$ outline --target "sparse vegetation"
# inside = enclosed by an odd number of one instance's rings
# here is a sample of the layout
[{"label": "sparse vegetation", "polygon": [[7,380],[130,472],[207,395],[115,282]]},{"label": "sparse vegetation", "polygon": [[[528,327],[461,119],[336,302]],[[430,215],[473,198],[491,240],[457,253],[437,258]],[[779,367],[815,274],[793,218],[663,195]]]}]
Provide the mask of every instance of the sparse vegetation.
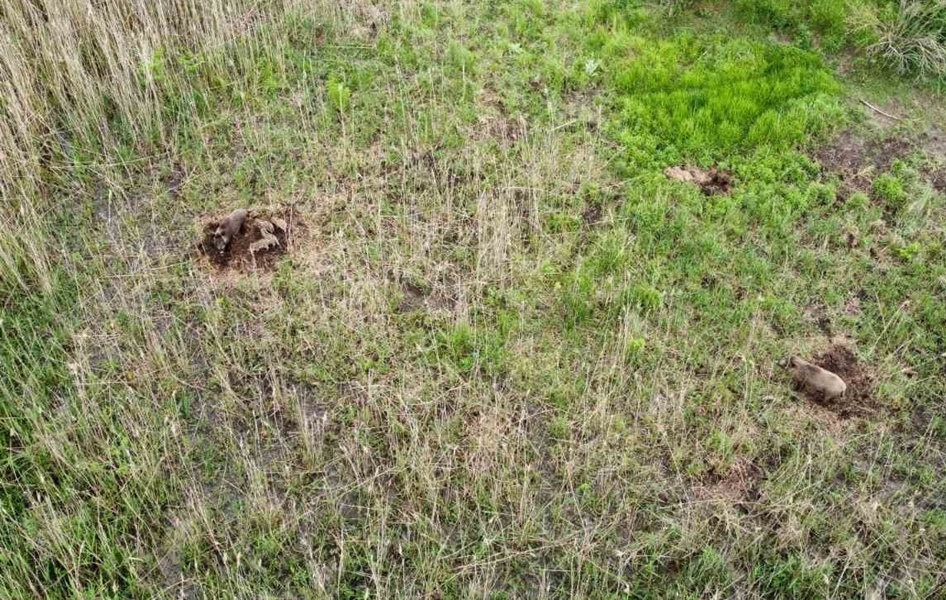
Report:
[{"label": "sparse vegetation", "polygon": [[[911,3],[825,2],[452,1],[65,3],[0,0],[0,579],[0,597],[554,597],[939,598],[946,584],[946,426],[944,422],[944,174],[942,98],[871,72],[867,63],[833,67],[852,48],[871,48]],[[252,207],[280,247],[266,262],[212,260],[214,222],[240,207]],[[797,390],[778,362],[801,355],[847,378],[845,398],[822,403]],[[937,77],[933,63],[908,59],[901,70]],[[881,25],[864,28],[851,16],[864,9]],[[891,90],[878,101],[866,79]],[[935,38],[935,18],[921,27]]]}]

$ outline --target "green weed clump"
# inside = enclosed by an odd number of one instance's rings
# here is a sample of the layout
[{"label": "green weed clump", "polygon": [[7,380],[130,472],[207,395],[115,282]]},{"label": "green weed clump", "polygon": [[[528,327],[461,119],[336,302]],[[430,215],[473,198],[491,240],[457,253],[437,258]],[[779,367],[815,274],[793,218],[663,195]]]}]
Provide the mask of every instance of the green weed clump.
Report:
[{"label": "green weed clump", "polygon": [[771,28],[781,33],[793,36],[803,46],[817,46],[829,52],[837,52],[846,47],[859,49],[877,62],[901,75],[912,75],[936,78],[946,75],[946,3],[942,0],[849,0],[842,2],[831,0],[735,0],[734,5],[736,16],[746,22]]},{"label": "green weed clump", "polygon": [[733,0],[730,16],[744,26],[775,32],[783,40],[787,38],[799,47],[822,51],[831,57],[849,51],[869,60],[866,64],[868,69],[888,69],[902,76],[937,79],[946,75],[946,3],[942,0],[795,0]]}]

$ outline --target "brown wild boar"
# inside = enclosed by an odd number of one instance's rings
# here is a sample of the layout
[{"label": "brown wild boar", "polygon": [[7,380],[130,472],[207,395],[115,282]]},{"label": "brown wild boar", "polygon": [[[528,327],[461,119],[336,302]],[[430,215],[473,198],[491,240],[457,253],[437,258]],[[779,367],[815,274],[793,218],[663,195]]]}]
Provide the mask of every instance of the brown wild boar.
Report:
[{"label": "brown wild boar", "polygon": [[843,397],[848,386],[838,375],[795,356],[791,356],[787,362],[786,367],[792,375],[797,384],[808,392],[819,396],[826,401],[836,400]]}]

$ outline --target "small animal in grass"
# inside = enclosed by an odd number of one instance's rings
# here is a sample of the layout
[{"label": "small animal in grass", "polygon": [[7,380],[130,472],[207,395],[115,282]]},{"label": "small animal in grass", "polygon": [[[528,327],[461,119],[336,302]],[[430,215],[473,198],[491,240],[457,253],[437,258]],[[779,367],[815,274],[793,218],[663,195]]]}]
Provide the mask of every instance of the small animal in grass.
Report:
[{"label": "small animal in grass", "polygon": [[257,219],[255,222],[260,232],[261,239],[249,245],[250,253],[255,255],[259,251],[268,249],[274,246],[278,246],[279,242],[277,238],[274,234],[274,223],[263,219]]},{"label": "small animal in grass", "polygon": [[241,231],[244,222],[248,215],[247,209],[237,209],[232,212],[220,222],[213,235],[214,239],[214,245],[219,252],[223,252],[230,243],[235,235]]},{"label": "small animal in grass", "polygon": [[826,401],[832,401],[843,397],[848,386],[839,376],[832,372],[792,355],[783,366],[788,369],[797,384],[811,394],[818,396]]}]

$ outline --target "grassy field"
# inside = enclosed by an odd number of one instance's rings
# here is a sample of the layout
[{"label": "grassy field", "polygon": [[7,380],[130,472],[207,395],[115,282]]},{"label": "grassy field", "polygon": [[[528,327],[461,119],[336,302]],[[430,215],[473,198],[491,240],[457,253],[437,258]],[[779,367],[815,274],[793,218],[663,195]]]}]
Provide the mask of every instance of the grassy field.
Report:
[{"label": "grassy field", "polygon": [[[631,0],[250,2],[0,2],[0,598],[85,598],[946,598],[946,103],[934,45],[907,44],[946,32],[946,19],[923,21],[926,38],[895,1],[638,2]],[[240,206],[292,219],[277,261],[218,268],[198,248],[204,228]],[[797,390],[780,363],[793,354],[833,367],[849,381],[844,401],[820,403]],[[719,172],[725,183],[712,193],[665,175],[669,167]]]}]

